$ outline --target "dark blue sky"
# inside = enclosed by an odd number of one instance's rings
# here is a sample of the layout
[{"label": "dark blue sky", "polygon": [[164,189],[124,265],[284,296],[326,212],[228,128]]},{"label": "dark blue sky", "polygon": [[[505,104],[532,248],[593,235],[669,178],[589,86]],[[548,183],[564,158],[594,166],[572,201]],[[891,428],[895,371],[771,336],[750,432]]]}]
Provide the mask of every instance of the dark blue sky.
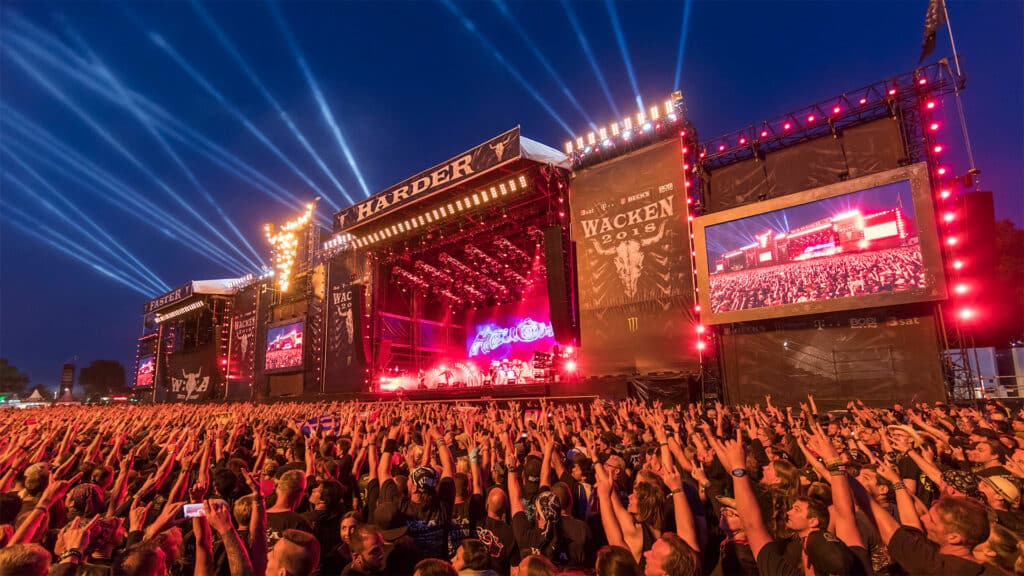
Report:
[{"label": "dark blue sky", "polygon": [[[212,198],[257,252],[266,257],[261,223],[286,220],[295,213],[267,195],[287,192],[304,202],[318,195],[309,182],[324,190],[323,216],[329,201],[345,205],[339,186],[355,199],[392,183],[520,123],[525,135],[561,149],[568,135],[562,124],[583,133],[588,122],[493,2],[449,5],[439,2],[283,3],[276,6],[330,109],[347,152],[328,123],[273,11],[263,2],[204,4],[208,13],[333,176],[337,186],[291,131],[276,109],[187,2],[131,4],[10,2],[0,5],[0,172],[0,353],[41,383],[57,382],[61,363],[76,356],[80,366],[98,358],[116,358],[131,368],[145,295],[42,242],[58,234],[107,262],[114,258],[100,249],[118,242],[165,284],[175,286],[192,279],[236,276],[226,261],[254,258],[210,202]],[[912,69],[918,59],[926,1],[899,2],[692,2],[680,86],[702,140]],[[1024,222],[1024,34],[1024,6],[1019,2],[950,2],[949,9],[969,84],[963,98],[983,186],[996,192],[997,217]],[[599,126],[617,119],[560,2],[510,3],[507,8],[582,108]],[[615,9],[644,104],[662,102],[674,85],[685,3],[628,2]],[[605,2],[571,3],[620,114],[636,114],[635,95]],[[945,102],[946,136],[956,172],[966,170],[952,99]],[[200,255],[197,231],[227,254],[219,263]],[[99,169],[118,196],[77,169],[85,160]],[[99,237],[85,216],[110,236],[92,244],[75,226]],[[931,60],[951,54],[944,30]],[[482,42],[454,12],[462,12],[488,41]],[[218,95],[213,95],[184,70],[191,66]],[[237,253],[215,237],[214,231],[233,241]],[[108,274],[126,266],[103,264]],[[347,160],[354,159],[362,182]]]}]

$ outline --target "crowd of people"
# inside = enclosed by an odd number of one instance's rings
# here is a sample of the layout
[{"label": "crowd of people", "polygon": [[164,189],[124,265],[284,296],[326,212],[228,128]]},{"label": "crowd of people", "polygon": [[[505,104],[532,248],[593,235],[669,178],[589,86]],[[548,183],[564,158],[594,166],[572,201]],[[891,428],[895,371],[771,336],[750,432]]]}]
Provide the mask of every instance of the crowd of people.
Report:
[{"label": "crowd of people", "polygon": [[759,405],[670,406],[633,401],[458,403],[301,403],[38,408],[0,411],[0,575],[160,576],[173,575],[278,576],[412,574],[417,576],[598,574],[602,576],[781,575],[1024,575],[1021,481],[1024,476],[1024,413],[994,400],[969,406],[944,404],[870,407],[852,401],[844,411],[819,411],[812,397],[796,406],[776,406],[769,397]]},{"label": "crowd of people", "polygon": [[726,312],[855,296],[898,293],[927,287],[927,280],[919,245],[856,253],[827,256],[762,268],[714,274],[710,278],[710,301],[715,312]]}]

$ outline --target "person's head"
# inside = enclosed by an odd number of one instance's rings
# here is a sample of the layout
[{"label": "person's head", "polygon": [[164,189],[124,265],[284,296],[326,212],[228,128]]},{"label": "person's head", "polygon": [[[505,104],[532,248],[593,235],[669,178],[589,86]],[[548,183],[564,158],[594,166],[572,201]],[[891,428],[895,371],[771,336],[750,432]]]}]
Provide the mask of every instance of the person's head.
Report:
[{"label": "person's head", "polygon": [[230,468],[224,467],[218,467],[213,474],[213,485],[218,495],[224,499],[228,499],[232,498],[237,490],[238,484],[238,477]]},{"label": "person's head", "polygon": [[993,465],[999,462],[1002,454],[1003,448],[998,441],[990,440],[983,440],[975,443],[973,447],[965,451],[965,455],[970,462],[977,464]]},{"label": "person's head", "polygon": [[535,499],[535,508],[536,512],[535,517],[536,525],[546,534],[557,525],[561,517],[561,505],[559,500],[552,491],[546,491],[538,494]]},{"label": "person's head", "polygon": [[867,491],[874,500],[881,503],[887,502],[892,492],[892,484],[877,473],[877,468],[872,464],[861,467],[856,477],[858,481]]},{"label": "person's head", "polygon": [[71,518],[80,517],[88,519],[103,511],[103,493],[95,484],[80,484],[70,490],[65,497],[65,504],[68,510],[68,513]]},{"label": "person's head", "polygon": [[414,576],[457,576],[457,571],[450,563],[439,559],[430,558],[419,561],[415,567]]},{"label": "person's head", "polygon": [[152,539],[128,548],[124,553],[115,563],[112,570],[113,576],[165,576],[167,572],[167,563],[165,553],[158,543]]},{"label": "person's head", "polygon": [[489,549],[481,540],[469,538],[462,540],[454,558],[451,565],[458,571],[467,570],[486,570],[490,561]]},{"label": "person's head", "polygon": [[313,535],[303,531],[292,529],[287,529],[282,533],[281,537],[267,553],[266,576],[310,576],[317,568],[320,556],[320,545]]},{"label": "person's head", "polygon": [[353,558],[353,563],[364,571],[373,573],[383,571],[386,559],[384,547],[385,543],[383,535],[379,528],[371,524],[359,524],[352,533],[350,537],[349,545]]},{"label": "person's head", "polygon": [[622,478],[625,472],[626,464],[624,459],[620,456],[616,455],[612,455],[605,461],[605,467],[609,474],[613,482],[618,481]]},{"label": "person's head", "polygon": [[640,576],[641,572],[640,567],[629,550],[620,546],[604,546],[598,551],[595,569],[597,576]]},{"label": "person's head", "polygon": [[922,524],[930,540],[941,547],[959,546],[971,549],[988,539],[990,530],[986,509],[983,505],[969,498],[964,497],[944,496],[938,500],[922,518]]},{"label": "person's head", "polygon": [[719,497],[718,500],[720,504],[719,519],[719,524],[722,530],[726,535],[733,536],[743,531],[743,524],[736,508],[735,500],[731,498]]},{"label": "person's head", "polygon": [[573,501],[569,486],[564,482],[556,482],[551,488],[551,492],[558,498],[563,515],[568,515],[570,510],[573,508]]},{"label": "person's head", "polygon": [[235,520],[240,529],[247,529],[250,523],[252,512],[254,505],[255,496],[250,494],[236,500],[233,506],[232,512]]},{"label": "person's head", "polygon": [[39,497],[49,484],[50,472],[48,463],[41,462],[29,466],[24,472],[24,488],[27,494],[33,497]]},{"label": "person's head", "polygon": [[154,540],[159,546],[163,552],[166,564],[173,565],[180,559],[183,546],[183,537],[181,528],[176,525],[160,533]]},{"label": "person's head", "polygon": [[16,544],[0,549],[0,574],[6,574],[30,576],[46,576],[50,570],[51,554],[44,548],[37,544]]},{"label": "person's head", "polygon": [[763,478],[762,483],[773,486],[778,490],[788,493],[795,493],[800,485],[800,473],[798,468],[788,461],[779,459],[770,462],[762,468]]},{"label": "person's head", "polygon": [[343,516],[340,525],[340,536],[342,540],[346,545],[350,545],[352,536],[358,526],[364,522],[361,513],[357,511],[350,511]]},{"label": "person's head", "polygon": [[665,495],[662,490],[646,482],[637,482],[634,486],[634,490],[629,496],[627,510],[640,522],[660,532],[663,525],[665,505]]},{"label": "person's head", "polygon": [[306,488],[306,477],[304,471],[298,470],[288,470],[279,478],[276,488],[277,498],[277,502],[293,510],[300,504]]},{"label": "person's head", "polygon": [[321,481],[312,491],[310,497],[310,503],[317,510],[322,510],[331,512],[335,512],[339,511],[343,496],[344,490],[340,482],[332,479],[326,479]]},{"label": "person's head", "polygon": [[584,482],[590,484],[594,483],[595,472],[593,466],[593,462],[590,458],[578,452],[574,457],[571,474],[573,479],[577,482]]},{"label": "person's head", "polygon": [[829,522],[829,514],[827,506],[820,501],[812,498],[797,498],[787,513],[786,518],[786,527],[798,533],[803,534],[819,529],[823,530],[827,529]]},{"label": "person's head", "polygon": [[980,478],[977,486],[979,491],[990,507],[996,510],[1019,510],[1021,501],[1021,495],[1019,486],[1008,478],[999,476],[993,476]]},{"label": "person's head", "polygon": [[412,499],[417,502],[430,503],[436,499],[436,490],[439,482],[439,478],[436,470],[429,466],[422,466],[413,470],[409,476],[407,482],[408,490]]},{"label": "person's head", "polygon": [[101,465],[93,469],[90,476],[91,482],[96,485],[102,490],[109,490],[113,483],[114,479],[114,470],[111,466]]},{"label": "person's head", "polygon": [[524,557],[517,566],[513,567],[511,572],[512,576],[556,576],[557,570],[553,563],[547,558],[543,556],[534,554]]},{"label": "person's head", "polygon": [[887,426],[887,432],[890,444],[895,451],[903,453],[908,451],[920,443],[920,437],[910,426],[896,425]]},{"label": "person's head", "polygon": [[487,512],[490,517],[498,519],[502,518],[505,514],[508,508],[508,497],[505,491],[500,488],[493,488],[487,493],[486,506]]},{"label": "person's head", "polygon": [[464,500],[469,497],[470,487],[469,475],[462,473],[457,473],[453,476],[455,491],[455,497],[460,500]]},{"label": "person's head", "polygon": [[1015,564],[1019,553],[1018,551],[1022,543],[1020,537],[1006,528],[997,524],[991,524],[989,538],[974,548],[973,553],[975,559],[982,563],[994,565],[1009,574],[1015,574]]},{"label": "person's head", "polygon": [[674,532],[665,532],[654,544],[651,549],[644,553],[645,563],[645,576],[693,576],[697,573],[698,561],[697,553]]}]

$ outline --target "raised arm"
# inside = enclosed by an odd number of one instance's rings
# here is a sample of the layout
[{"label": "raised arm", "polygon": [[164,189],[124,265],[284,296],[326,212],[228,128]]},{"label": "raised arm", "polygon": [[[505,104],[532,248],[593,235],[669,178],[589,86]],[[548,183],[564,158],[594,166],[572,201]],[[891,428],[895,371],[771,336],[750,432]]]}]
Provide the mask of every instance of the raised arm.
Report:
[{"label": "raised arm", "polygon": [[837,537],[848,546],[855,546],[866,547],[856,524],[853,498],[850,485],[845,466],[829,440],[818,426],[815,432],[808,440],[809,447],[824,459],[832,490],[833,505],[835,512],[833,516]]},{"label": "raised arm", "polygon": [[672,499],[676,524],[676,531],[680,537],[696,551],[700,552],[700,548],[694,515],[684,491],[682,478],[674,467],[663,468],[661,476],[670,490],[670,495]]},{"label": "raised arm", "polygon": [[763,521],[752,481],[746,470],[746,458],[742,443],[742,435],[738,429],[736,439],[729,440],[722,444],[716,439],[709,439],[717,453],[720,449],[724,456],[723,463],[733,476],[733,483],[737,508],[754,557],[756,558],[763,547],[773,540]]}]

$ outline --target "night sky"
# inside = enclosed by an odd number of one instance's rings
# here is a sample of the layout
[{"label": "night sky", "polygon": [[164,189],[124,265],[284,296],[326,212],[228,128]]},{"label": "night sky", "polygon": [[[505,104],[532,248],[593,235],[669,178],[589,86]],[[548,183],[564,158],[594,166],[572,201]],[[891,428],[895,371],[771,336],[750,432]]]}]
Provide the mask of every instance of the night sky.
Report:
[{"label": "night sky", "polygon": [[[385,187],[519,124],[525,135],[561,150],[571,134],[636,113],[637,91],[646,106],[664,101],[675,87],[681,89],[702,141],[912,69],[918,63],[926,0],[898,2],[632,2],[615,5],[613,18],[604,2],[459,3],[440,2],[336,3],[63,3],[7,1],[0,9],[0,354],[31,375],[33,383],[56,384],[62,362],[113,358],[132,370],[143,302],[159,288],[197,279],[234,277],[268,255],[261,224],[293,218],[299,205],[321,194],[320,216]],[[968,82],[963,101],[983,187],[995,191],[997,216],[1024,224],[1024,3],[949,0],[949,12]],[[946,141],[956,173],[967,169],[952,97],[944,103]],[[608,88],[606,93],[582,47],[566,9],[574,15]],[[945,29],[929,62],[952,54]],[[614,23],[618,21],[633,73],[628,73]],[[92,261],[83,264],[46,242],[54,242]],[[677,58],[686,19],[685,47],[677,84]],[[218,27],[234,53],[218,38],[210,23]],[[136,260],[151,271],[141,280]]]}]

